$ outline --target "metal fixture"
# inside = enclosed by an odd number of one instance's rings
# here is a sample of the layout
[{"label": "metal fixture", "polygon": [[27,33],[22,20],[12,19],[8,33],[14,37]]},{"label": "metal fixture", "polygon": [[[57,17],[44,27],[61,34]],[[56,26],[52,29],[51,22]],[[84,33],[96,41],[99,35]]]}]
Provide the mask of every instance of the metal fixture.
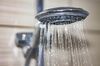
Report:
[{"label": "metal fixture", "polygon": [[[26,58],[28,53],[29,53],[30,50],[32,50],[33,38],[33,33],[31,32],[21,32],[16,34],[16,40],[15,38],[16,46],[20,48],[21,48],[25,58]],[[38,49],[34,48],[32,54],[34,54],[30,56],[33,58],[37,57],[36,56],[35,53],[36,55],[36,50]]]},{"label": "metal fixture", "polygon": [[48,9],[44,11],[39,13],[36,17],[36,19],[37,19],[43,24],[47,23],[57,25],[62,24],[60,25],[64,24],[68,24],[72,23],[83,20],[87,17],[89,13],[81,8],[69,7],[57,7],[59,8],[54,8]]},{"label": "metal fixture", "polygon": [[17,33],[16,36],[16,46],[20,47],[21,48],[25,47],[26,46],[30,46],[32,42],[32,38],[33,34],[32,32],[28,33],[29,32],[19,32],[21,33]]}]

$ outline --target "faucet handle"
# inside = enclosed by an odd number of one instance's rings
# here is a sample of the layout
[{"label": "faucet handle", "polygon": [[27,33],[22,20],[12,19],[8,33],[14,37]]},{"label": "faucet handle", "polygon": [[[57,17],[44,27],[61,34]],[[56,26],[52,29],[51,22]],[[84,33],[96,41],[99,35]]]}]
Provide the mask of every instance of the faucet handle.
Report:
[{"label": "faucet handle", "polygon": [[33,44],[32,38],[33,40],[33,33],[31,32],[20,32],[16,34],[16,40],[15,38],[16,45],[17,47],[22,48],[26,46],[31,46],[32,42]]},{"label": "faucet handle", "polygon": [[31,32],[20,32],[16,34],[16,37],[15,42],[17,47],[21,48],[22,52],[23,53],[25,58],[26,58],[31,50],[32,50],[31,58],[35,58],[37,56],[38,48],[38,47],[33,48],[31,47],[33,43],[33,33]]}]

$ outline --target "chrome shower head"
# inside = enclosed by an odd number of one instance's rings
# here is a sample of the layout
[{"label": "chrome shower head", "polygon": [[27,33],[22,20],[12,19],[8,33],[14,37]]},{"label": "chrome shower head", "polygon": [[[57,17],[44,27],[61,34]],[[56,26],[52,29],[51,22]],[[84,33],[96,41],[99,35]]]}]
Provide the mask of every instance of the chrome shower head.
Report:
[{"label": "chrome shower head", "polygon": [[39,13],[36,17],[36,19],[37,19],[43,24],[48,23],[46,24],[50,23],[48,24],[60,25],[65,24],[69,24],[79,21],[84,20],[89,14],[89,13],[81,8],[67,7],[56,7],[58,8],[54,8],[48,9],[44,11]]}]

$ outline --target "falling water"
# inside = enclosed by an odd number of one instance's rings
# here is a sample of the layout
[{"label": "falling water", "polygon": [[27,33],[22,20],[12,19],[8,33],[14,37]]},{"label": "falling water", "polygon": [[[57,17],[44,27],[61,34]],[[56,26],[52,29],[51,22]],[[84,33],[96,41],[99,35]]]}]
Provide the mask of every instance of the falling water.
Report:
[{"label": "falling water", "polygon": [[[89,56],[88,45],[89,45],[87,40],[86,39],[84,35],[83,28],[84,28],[83,24],[84,24],[83,22],[79,22],[77,23],[76,21],[76,23],[64,25],[53,25],[47,24],[49,25],[45,25],[44,24],[45,28],[41,28],[41,32],[40,43],[39,47],[43,49],[40,49],[43,51],[39,51],[39,55],[40,54],[38,61],[41,61],[40,60],[40,55],[42,58],[41,63],[39,62],[39,65],[37,66],[92,66],[91,60],[90,60]],[[43,56],[41,56],[42,53]]]}]

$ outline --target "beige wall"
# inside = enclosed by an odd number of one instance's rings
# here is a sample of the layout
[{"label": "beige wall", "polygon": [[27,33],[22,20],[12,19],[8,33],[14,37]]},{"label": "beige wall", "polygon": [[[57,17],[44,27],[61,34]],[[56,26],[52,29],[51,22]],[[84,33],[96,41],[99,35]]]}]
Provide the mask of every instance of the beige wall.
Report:
[{"label": "beige wall", "polygon": [[54,8],[55,7],[65,7],[72,6],[72,0],[44,0],[44,9]]},{"label": "beige wall", "polygon": [[35,10],[35,0],[0,0],[0,66],[25,66],[23,65],[24,63],[24,59],[21,53],[21,50],[16,47],[15,44],[15,36],[17,32],[32,32],[34,28],[33,28],[35,21],[34,22]]},{"label": "beige wall", "polygon": [[1,24],[5,25],[3,24],[8,25],[20,25],[24,26],[22,25],[27,26],[33,26],[35,21],[34,22],[35,11],[36,13],[35,8],[35,0],[28,0],[30,1],[26,0],[0,0],[0,26]]}]

